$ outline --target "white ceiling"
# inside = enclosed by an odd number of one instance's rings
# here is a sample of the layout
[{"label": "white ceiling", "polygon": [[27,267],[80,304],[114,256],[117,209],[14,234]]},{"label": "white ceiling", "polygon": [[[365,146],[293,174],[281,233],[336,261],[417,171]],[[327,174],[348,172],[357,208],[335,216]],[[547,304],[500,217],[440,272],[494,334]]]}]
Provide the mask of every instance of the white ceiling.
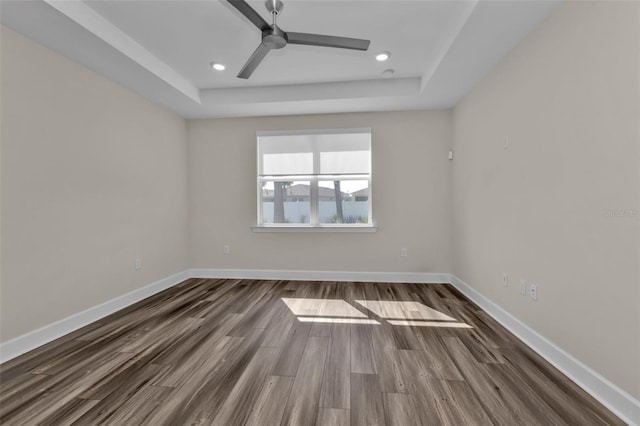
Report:
[{"label": "white ceiling", "polygon": [[[304,32],[370,39],[372,44],[367,52],[309,46],[293,45],[269,53],[248,81],[234,77],[260,42],[260,31],[225,0],[84,0],[0,0],[1,23],[188,118],[192,118],[445,108],[453,106],[557,5],[559,1],[523,0],[392,0],[380,1],[284,0],[284,9],[278,18],[278,25],[286,31]],[[249,4],[270,22],[270,18],[263,2],[250,0]],[[383,64],[374,60],[376,52],[391,51],[391,59]],[[226,64],[226,71],[216,73],[209,65],[213,61]],[[394,69],[392,78],[383,78],[382,72],[387,69]]]}]

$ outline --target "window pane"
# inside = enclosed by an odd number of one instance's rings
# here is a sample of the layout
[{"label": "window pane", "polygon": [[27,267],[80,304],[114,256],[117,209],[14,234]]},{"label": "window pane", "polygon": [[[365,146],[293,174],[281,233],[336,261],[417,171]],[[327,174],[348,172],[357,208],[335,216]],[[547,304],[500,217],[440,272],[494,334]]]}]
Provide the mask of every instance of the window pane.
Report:
[{"label": "window pane", "polygon": [[319,181],[319,223],[337,223],[364,224],[368,223],[369,205],[369,189],[367,180],[338,180],[334,181]]},{"label": "window pane", "polygon": [[295,224],[310,223],[310,181],[289,181],[285,182],[265,181],[261,191],[262,209],[263,223],[267,224],[272,223],[290,223]]},{"label": "window pane", "polygon": [[296,224],[316,226],[336,224],[371,225],[369,187],[371,168],[371,130],[367,128],[343,129],[257,132],[259,199],[259,211],[258,224]]}]

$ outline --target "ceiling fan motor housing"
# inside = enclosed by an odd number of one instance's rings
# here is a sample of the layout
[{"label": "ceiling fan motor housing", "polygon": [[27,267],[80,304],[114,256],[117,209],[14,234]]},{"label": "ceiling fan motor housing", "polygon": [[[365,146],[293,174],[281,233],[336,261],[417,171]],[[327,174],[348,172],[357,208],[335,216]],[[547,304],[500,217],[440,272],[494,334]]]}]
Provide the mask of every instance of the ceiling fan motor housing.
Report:
[{"label": "ceiling fan motor housing", "polygon": [[287,34],[278,27],[274,25],[274,27],[266,29],[262,31],[262,43],[267,47],[271,49],[280,49],[286,46],[288,41]]}]

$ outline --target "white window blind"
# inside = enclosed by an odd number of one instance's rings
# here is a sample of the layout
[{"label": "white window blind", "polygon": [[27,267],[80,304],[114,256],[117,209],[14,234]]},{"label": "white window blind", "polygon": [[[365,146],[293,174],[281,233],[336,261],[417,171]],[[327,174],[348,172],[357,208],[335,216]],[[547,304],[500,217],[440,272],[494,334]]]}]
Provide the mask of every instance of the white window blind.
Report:
[{"label": "white window blind", "polygon": [[311,134],[277,135],[258,135],[259,175],[264,176],[307,175],[358,174],[369,174],[371,159],[370,153],[371,143],[371,136],[370,132],[358,131],[351,133]]}]

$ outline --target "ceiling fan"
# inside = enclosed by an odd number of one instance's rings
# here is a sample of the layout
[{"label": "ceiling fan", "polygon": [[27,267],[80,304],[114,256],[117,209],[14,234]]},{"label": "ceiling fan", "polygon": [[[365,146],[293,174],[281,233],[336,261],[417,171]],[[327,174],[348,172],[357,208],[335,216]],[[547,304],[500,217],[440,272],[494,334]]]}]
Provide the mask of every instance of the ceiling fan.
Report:
[{"label": "ceiling fan", "polygon": [[279,0],[266,0],[266,7],[272,16],[272,25],[266,21],[244,0],[226,0],[262,31],[262,41],[238,74],[238,78],[248,79],[271,49],[282,49],[289,43],[293,44],[319,46],[339,48],[366,51],[370,44],[369,40],[294,32],[286,32],[276,25],[276,18],[283,9],[283,3]]}]

